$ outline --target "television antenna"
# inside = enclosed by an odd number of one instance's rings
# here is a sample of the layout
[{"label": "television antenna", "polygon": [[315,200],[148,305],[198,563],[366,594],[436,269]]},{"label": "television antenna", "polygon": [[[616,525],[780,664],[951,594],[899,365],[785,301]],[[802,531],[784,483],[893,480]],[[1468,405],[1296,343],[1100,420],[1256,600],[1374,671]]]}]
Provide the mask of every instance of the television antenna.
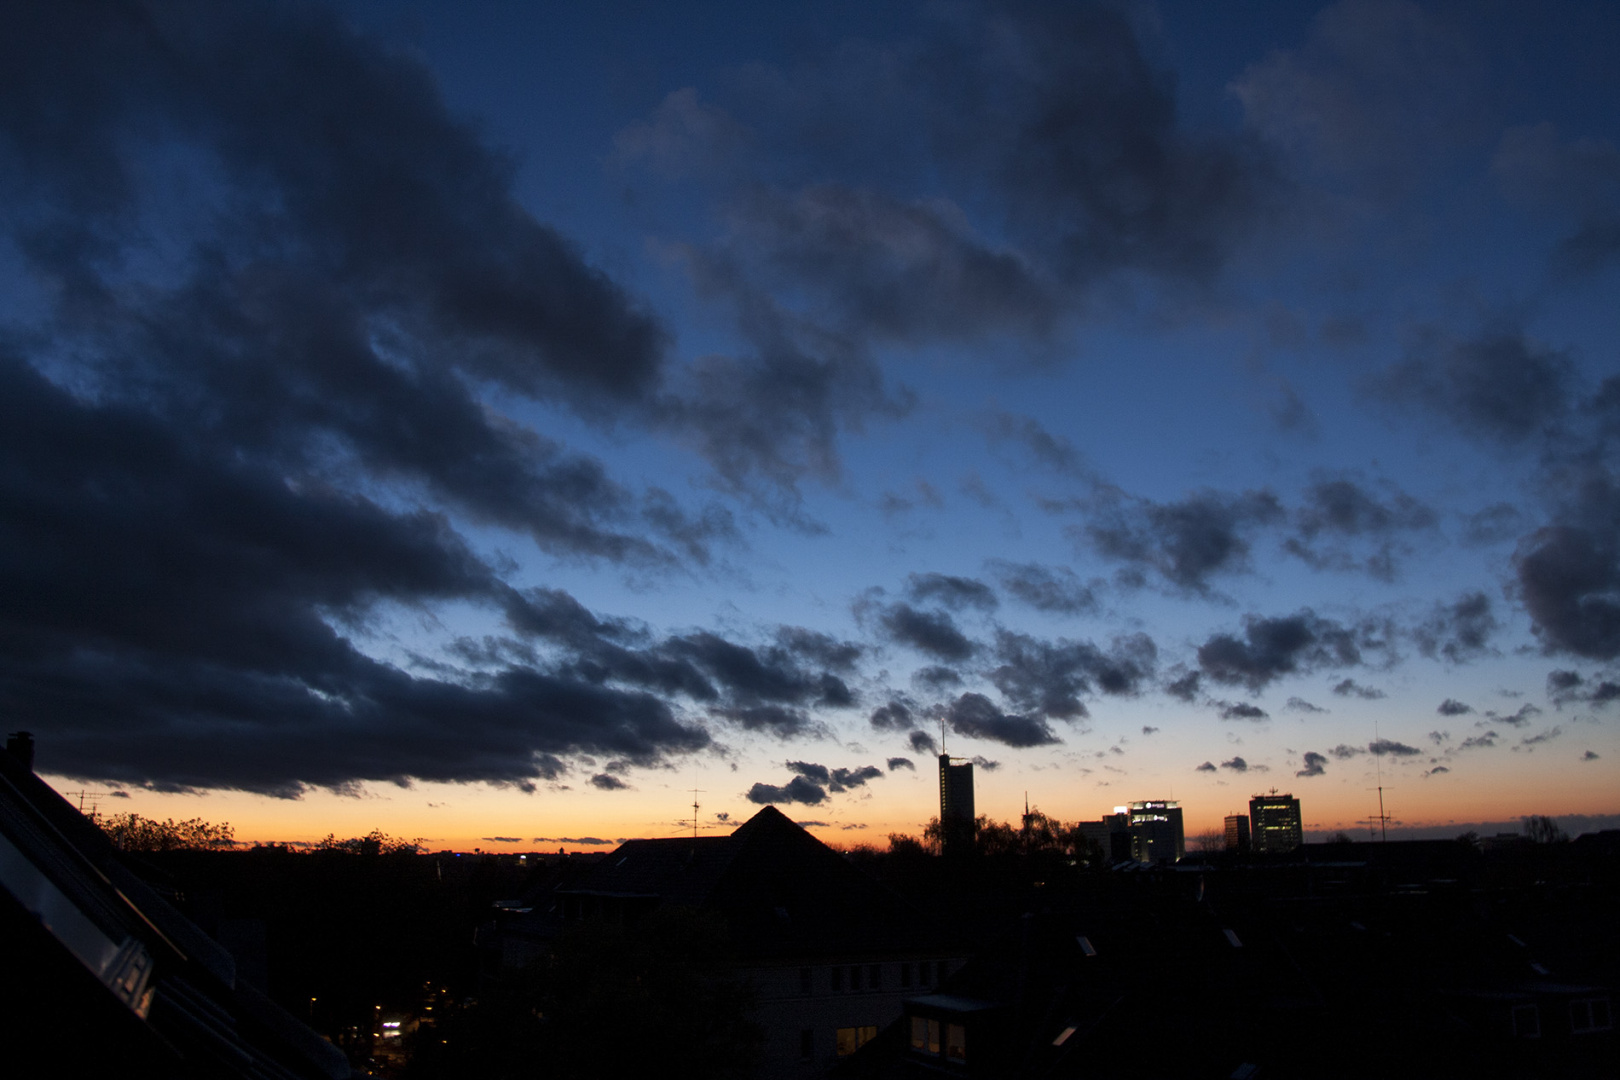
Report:
[{"label": "television antenna", "polygon": [[697,796],[702,793],[706,793],[705,789],[699,789],[690,789],[693,796],[692,808],[693,812],[692,824],[694,841],[698,838],[699,820],[698,814],[700,805]]},{"label": "television antenna", "polygon": [[[110,793],[83,790],[65,792],[63,794],[69,797],[76,797],[78,801],[78,809],[81,814],[93,818],[97,812],[97,799],[105,797]],[[85,805],[88,798],[89,802],[89,809],[87,814]]]},{"label": "television antenna", "polygon": [[[1381,842],[1387,843],[1387,826],[1389,818],[1386,812],[1383,795],[1384,789],[1381,780],[1381,747],[1374,752],[1375,764],[1375,775],[1377,779],[1377,788],[1379,804],[1379,812],[1376,819],[1381,832]],[[1378,731],[1377,723],[1375,721],[1375,736],[1374,745],[1376,748],[1381,740]]]}]

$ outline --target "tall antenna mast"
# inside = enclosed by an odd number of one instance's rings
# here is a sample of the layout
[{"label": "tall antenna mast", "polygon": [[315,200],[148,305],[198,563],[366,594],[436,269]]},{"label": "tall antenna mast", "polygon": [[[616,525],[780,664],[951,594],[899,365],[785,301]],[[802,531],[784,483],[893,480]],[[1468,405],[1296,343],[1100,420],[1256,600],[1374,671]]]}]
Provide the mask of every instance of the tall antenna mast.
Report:
[{"label": "tall antenna mast", "polygon": [[940,751],[941,755],[946,755],[946,742],[945,738],[946,732],[946,722],[943,714],[939,720],[941,732],[940,741]]},{"label": "tall antenna mast", "polygon": [[1375,720],[1375,738],[1374,745],[1380,751],[1374,753],[1375,761],[1375,774],[1378,784],[1377,788],[1379,800],[1379,820],[1381,832],[1381,842],[1387,843],[1387,823],[1388,819],[1385,809],[1381,779],[1381,749],[1378,745],[1380,741],[1377,722]]},{"label": "tall antenna mast", "polygon": [[692,827],[693,825],[693,837],[695,842],[698,837],[699,817],[698,819],[699,803],[697,798],[697,794],[704,793],[704,789],[695,789],[691,789],[694,799],[692,804],[693,812]]}]

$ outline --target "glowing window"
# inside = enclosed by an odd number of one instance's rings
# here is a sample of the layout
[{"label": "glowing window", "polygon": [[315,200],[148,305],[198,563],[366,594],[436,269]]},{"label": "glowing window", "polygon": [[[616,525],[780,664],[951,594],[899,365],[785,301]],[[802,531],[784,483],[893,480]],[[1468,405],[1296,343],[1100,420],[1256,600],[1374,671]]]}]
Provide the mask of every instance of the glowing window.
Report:
[{"label": "glowing window", "polygon": [[965,1062],[966,1058],[965,1035],[965,1028],[959,1024],[947,1024],[946,1029],[946,1056],[948,1060],[958,1062]]},{"label": "glowing window", "polygon": [[862,1046],[876,1036],[877,1030],[876,1026],[863,1026],[837,1029],[836,1038],[837,1054],[841,1057],[848,1056],[854,1053]]}]

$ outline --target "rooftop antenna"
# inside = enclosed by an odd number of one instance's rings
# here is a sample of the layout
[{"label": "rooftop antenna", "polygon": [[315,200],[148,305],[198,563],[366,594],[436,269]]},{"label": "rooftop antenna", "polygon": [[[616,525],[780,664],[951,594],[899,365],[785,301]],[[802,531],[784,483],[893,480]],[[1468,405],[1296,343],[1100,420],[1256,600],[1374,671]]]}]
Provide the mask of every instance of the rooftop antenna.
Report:
[{"label": "rooftop antenna", "polygon": [[[97,816],[97,799],[104,797],[109,793],[83,790],[65,792],[64,794],[70,797],[78,797],[78,810],[83,815],[91,817]],[[89,802],[89,810],[87,814],[85,805],[88,798]]]},{"label": "rooftop antenna", "polygon": [[[1381,782],[1381,753],[1375,752],[1375,774],[1378,784],[1377,788],[1379,800],[1379,810],[1378,821],[1380,825],[1382,842],[1387,843],[1387,825],[1388,817],[1385,811],[1383,795],[1384,788]],[[1375,747],[1380,740],[1377,723],[1375,720]]]}]

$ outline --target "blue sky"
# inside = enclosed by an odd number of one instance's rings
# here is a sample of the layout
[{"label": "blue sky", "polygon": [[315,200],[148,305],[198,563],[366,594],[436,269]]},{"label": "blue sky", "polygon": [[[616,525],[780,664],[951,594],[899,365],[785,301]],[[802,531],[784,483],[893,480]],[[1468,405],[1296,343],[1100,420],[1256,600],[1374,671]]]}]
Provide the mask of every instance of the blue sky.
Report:
[{"label": "blue sky", "polygon": [[1126,799],[1175,796],[1205,823],[1273,785],[1295,790],[1318,828],[1354,827],[1382,779],[1413,826],[1615,811],[1620,640],[1620,373],[1615,342],[1620,275],[1619,20],[1608,4],[968,4],[596,5],[561,11],[517,4],[163,5],[28,5],[9,15],[0,319],[10,418],[5,453],[5,697],[53,775],[118,791],[142,812],[232,814],[266,836],[373,818],[428,837],[656,834],[701,787],[711,828],[773,800],[834,831],[912,828],[932,814],[931,747],[980,759],[981,810],[1011,818],[1029,797],[1064,818],[1091,817]]}]

